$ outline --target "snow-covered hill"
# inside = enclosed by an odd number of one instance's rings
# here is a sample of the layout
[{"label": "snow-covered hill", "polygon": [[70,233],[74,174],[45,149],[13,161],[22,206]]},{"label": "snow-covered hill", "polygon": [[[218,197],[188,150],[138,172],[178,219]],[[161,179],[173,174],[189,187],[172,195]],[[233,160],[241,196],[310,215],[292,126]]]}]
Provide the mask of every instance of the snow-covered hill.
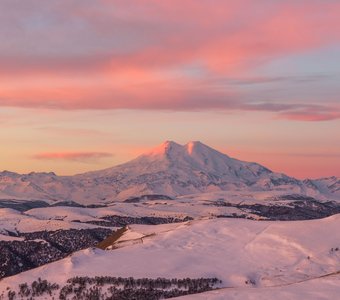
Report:
[{"label": "snow-covered hill", "polygon": [[[74,222],[70,222],[67,220],[65,220],[61,217],[58,218],[58,209],[56,208],[54,218],[46,218],[37,215],[35,216],[32,214],[26,214],[10,209],[0,209],[0,234],[4,236],[9,234],[14,235],[20,232],[22,233],[25,232],[50,231],[62,230],[77,229],[82,229],[97,228],[98,226],[93,225],[85,223]],[[3,240],[1,237],[0,241]]]},{"label": "snow-covered hill", "polygon": [[163,195],[174,197],[192,194],[223,191],[247,191],[251,192],[262,191],[282,192],[282,194],[300,194],[316,197],[322,200],[336,200],[340,198],[339,179],[335,177],[326,179],[301,181],[283,174],[273,172],[259,164],[237,160],[215,150],[199,142],[191,142],[185,145],[181,145],[168,141],[163,144],[127,163],[103,170],[71,176],[58,176],[53,173],[31,173],[22,175],[6,171],[0,173],[0,199],[31,200],[42,200],[52,203],[56,201],[74,201],[82,204],[109,203],[143,195]]},{"label": "snow-covered hill", "polygon": [[307,187],[319,192],[326,194],[340,195],[340,178],[333,176],[332,177],[316,179],[313,180],[309,179],[305,180],[304,183]]},{"label": "snow-covered hill", "polygon": [[[316,290],[308,291],[309,284],[301,285],[302,282],[325,280],[319,277],[333,275],[334,280],[338,281],[336,274],[339,270],[340,254],[340,233],[338,229],[340,224],[340,214],[325,219],[308,221],[286,222],[273,222],[230,219],[196,220],[183,223],[152,226],[132,225],[112,243],[116,250],[87,249],[76,253],[62,260],[1,280],[0,291],[9,287],[15,290],[19,284],[26,282],[29,284],[40,277],[52,283],[58,283],[61,287],[66,284],[67,279],[76,276],[104,276],[144,278],[155,278],[159,277],[172,278],[209,278],[216,277],[222,280],[221,286],[228,289],[208,293],[206,297],[203,293],[199,299],[226,299],[238,292],[246,299],[254,299],[264,291],[267,299],[272,299],[266,294],[271,291],[270,295],[290,289],[289,299],[299,299],[300,292],[309,295],[308,299],[325,299],[340,291],[339,285],[331,291],[323,290],[323,298]],[[188,299],[196,299],[194,295]]]}]

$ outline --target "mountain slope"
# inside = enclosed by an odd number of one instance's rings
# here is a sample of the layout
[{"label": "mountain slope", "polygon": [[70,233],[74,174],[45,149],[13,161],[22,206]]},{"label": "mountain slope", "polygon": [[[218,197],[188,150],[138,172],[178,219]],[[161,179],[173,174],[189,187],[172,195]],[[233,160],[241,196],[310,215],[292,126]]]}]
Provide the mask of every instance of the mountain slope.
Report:
[{"label": "mountain slope", "polygon": [[152,194],[165,195],[174,197],[205,192],[211,192],[231,190],[236,191],[282,191],[282,193],[301,194],[319,197],[321,199],[338,199],[340,192],[338,179],[301,181],[283,174],[273,172],[259,164],[237,160],[215,150],[199,142],[190,142],[183,146],[171,141],[167,141],[161,145],[129,162],[108,169],[71,176],[58,176],[53,173],[33,173],[21,175],[7,171],[0,173],[0,198],[5,199],[29,199],[53,201],[73,201],[85,204],[106,203],[138,196]]},{"label": "mountain slope", "polygon": [[223,177],[227,178],[232,182],[254,182],[260,175],[273,173],[271,171],[255,163],[247,163],[234,159],[211,148],[199,142],[191,142],[183,146],[176,143],[167,141],[158,147],[147,153],[142,155],[128,163],[120,166],[97,172],[87,173],[97,177],[102,175],[111,176],[121,172],[132,175],[154,173],[166,172],[180,176],[191,177],[196,177],[201,174],[210,175],[212,181],[218,177]]},{"label": "mountain slope", "polygon": [[266,168],[258,164],[245,162],[234,159],[211,148],[199,142],[191,142],[183,146],[176,143],[167,141],[158,147],[125,164],[104,170],[100,171],[87,173],[77,176],[80,180],[95,180],[101,184],[105,182],[113,185],[116,189],[116,198],[125,199],[131,196],[146,194],[164,194],[170,196],[175,196],[213,191],[246,189],[263,190],[271,189],[280,184],[280,186],[290,184],[299,185],[299,181],[282,174],[274,173]]},{"label": "mountain slope", "polygon": [[323,193],[334,195],[339,195],[340,193],[340,178],[338,178],[334,176],[330,177],[311,180],[312,179],[306,179],[304,182],[305,185],[315,190],[320,191]]}]

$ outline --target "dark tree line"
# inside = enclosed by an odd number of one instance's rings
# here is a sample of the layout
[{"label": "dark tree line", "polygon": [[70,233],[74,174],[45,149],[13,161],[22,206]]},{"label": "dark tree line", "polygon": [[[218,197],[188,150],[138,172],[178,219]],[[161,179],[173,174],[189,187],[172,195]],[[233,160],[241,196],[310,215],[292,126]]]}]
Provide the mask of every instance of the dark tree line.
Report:
[{"label": "dark tree line", "polygon": [[139,217],[121,216],[117,215],[112,215],[110,216],[106,216],[94,221],[90,221],[86,222],[92,224],[100,226],[113,227],[123,227],[127,225],[135,224],[152,225],[175,223],[185,222],[194,219],[188,216],[183,218],[167,217],[155,217],[151,216]]},{"label": "dark tree line", "polygon": [[94,299],[113,300],[135,299],[138,300],[155,300],[176,297],[184,295],[200,293],[214,289],[217,284],[222,282],[216,278],[203,278],[193,279],[189,278],[181,279],[172,279],[160,278],[154,279],[146,278],[136,279],[132,277],[127,278],[117,277],[106,277],[75,277],[68,280],[66,285],[60,290],[59,300],[76,299],[96,300]]},{"label": "dark tree line", "polygon": [[[19,284],[18,294],[7,287],[7,291],[6,295],[9,300],[22,299],[34,299],[34,297],[37,297],[42,296],[47,294],[48,296],[52,297],[53,292],[54,292],[59,289],[59,285],[55,283],[50,283],[46,280],[42,280],[41,278],[38,278],[38,280],[32,282],[30,286],[26,283]],[[4,292],[1,296],[0,294],[0,299],[5,299],[5,295]]]},{"label": "dark tree line", "polygon": [[[5,294],[0,295],[0,299],[8,299],[12,300],[23,299],[35,299],[35,297],[45,296],[52,300],[56,296],[61,300],[156,300],[176,297],[184,295],[199,293],[216,289],[216,286],[222,282],[216,278],[201,278],[193,279],[189,278],[179,279],[174,278],[172,279],[160,278],[154,279],[146,278],[136,279],[132,277],[125,278],[119,277],[106,277],[75,277],[68,280],[66,285],[62,287],[55,283],[51,283],[40,278],[29,285],[26,283],[19,284],[17,293],[8,288]],[[59,290],[59,298],[57,295]]]},{"label": "dark tree line", "polygon": [[[256,204],[238,204],[226,202],[222,199],[205,204],[206,205],[221,207],[234,207],[239,209],[244,212],[247,212],[269,220],[277,221],[304,220],[324,218],[335,214],[340,213],[340,206],[338,203],[330,201],[326,202],[321,202],[313,198],[300,195],[286,195],[278,198],[271,199],[274,201],[286,201],[284,204],[282,203],[275,205],[266,205],[258,203]],[[230,215],[220,215],[216,217],[245,218],[254,219],[243,213],[239,214],[234,213]]]},{"label": "dark tree line", "polygon": [[50,297],[54,291],[59,289],[59,285],[55,283],[50,283],[46,280],[42,280],[41,278],[38,278],[38,280],[32,282],[31,286],[27,286],[29,284],[25,283],[19,285],[19,290],[18,294],[20,297],[24,297],[28,298],[30,296],[34,297],[39,296],[43,296],[41,295],[48,294]]}]

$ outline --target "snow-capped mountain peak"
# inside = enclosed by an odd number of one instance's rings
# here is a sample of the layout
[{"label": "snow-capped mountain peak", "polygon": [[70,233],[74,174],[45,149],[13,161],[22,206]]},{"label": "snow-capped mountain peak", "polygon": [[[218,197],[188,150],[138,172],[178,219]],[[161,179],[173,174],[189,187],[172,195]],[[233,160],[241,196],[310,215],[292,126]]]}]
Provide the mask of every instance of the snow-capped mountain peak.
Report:
[{"label": "snow-capped mountain peak", "polygon": [[301,181],[283,174],[275,173],[261,165],[251,162],[240,161],[218,151],[198,141],[193,141],[183,145],[170,141],[166,141],[153,149],[126,163],[103,170],[85,173],[73,176],[57,176],[53,173],[32,173],[24,175],[8,172],[0,172],[0,199],[22,199],[26,197],[37,200],[64,201],[73,201],[87,204],[109,202],[145,195],[155,194],[173,197],[205,192],[226,191],[270,191],[277,190],[289,193],[316,195],[326,195],[325,197],[337,198],[339,191],[339,180],[332,178],[325,180]]},{"label": "snow-capped mountain peak", "polygon": [[[196,141],[190,142],[184,145],[181,145],[175,142],[167,141],[143,154],[134,160],[126,164],[121,165],[120,167],[128,166],[130,168],[137,174],[142,167],[142,172],[157,172],[164,171],[173,173],[177,173],[183,170],[188,176],[189,172],[194,177],[191,173],[194,171],[198,171],[205,173],[214,174],[215,176],[219,176],[228,174],[237,176],[238,171],[244,168],[246,163],[233,159],[226,155],[200,142]],[[115,171],[117,167],[114,167],[109,170]]]},{"label": "snow-capped mountain peak", "polygon": [[142,157],[149,156],[153,157],[156,156],[174,156],[178,154],[179,154],[183,147],[179,144],[175,142],[171,141],[165,141],[160,145],[145,153],[141,155]]},{"label": "snow-capped mountain peak", "polygon": [[[114,187],[118,189],[115,196],[121,199],[146,194],[160,194],[172,197],[182,195],[213,191],[241,189],[243,188],[247,189],[251,186],[256,186],[256,183],[262,181],[258,189],[268,189],[271,184],[271,177],[273,173],[265,167],[255,163],[244,162],[230,157],[198,141],[194,141],[183,145],[171,141],[167,141],[129,162],[115,167],[100,171],[80,175],[81,179],[114,182]],[[282,180],[290,179],[289,177],[279,174],[275,174],[275,181],[278,177]]]}]

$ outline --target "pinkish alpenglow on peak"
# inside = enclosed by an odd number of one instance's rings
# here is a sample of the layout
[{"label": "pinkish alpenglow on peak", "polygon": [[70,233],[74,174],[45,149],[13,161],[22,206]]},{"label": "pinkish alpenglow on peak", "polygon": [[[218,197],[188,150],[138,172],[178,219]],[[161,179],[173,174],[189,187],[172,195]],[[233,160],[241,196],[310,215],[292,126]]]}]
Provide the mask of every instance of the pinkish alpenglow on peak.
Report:
[{"label": "pinkish alpenglow on peak", "polygon": [[250,193],[264,191],[293,193],[328,199],[338,198],[339,191],[328,184],[327,180],[302,181],[280,173],[276,173],[257,163],[242,161],[228,156],[200,142],[190,142],[184,145],[170,141],[166,141],[153,149],[126,163],[102,170],[85,173],[73,176],[52,176],[42,173],[32,173],[24,175],[8,176],[4,173],[0,176],[2,192],[4,197],[19,198],[47,199],[63,201],[68,200],[76,202],[89,204],[98,203],[109,203],[126,199],[130,197],[155,194],[173,197],[209,192],[238,191],[242,190]]}]

